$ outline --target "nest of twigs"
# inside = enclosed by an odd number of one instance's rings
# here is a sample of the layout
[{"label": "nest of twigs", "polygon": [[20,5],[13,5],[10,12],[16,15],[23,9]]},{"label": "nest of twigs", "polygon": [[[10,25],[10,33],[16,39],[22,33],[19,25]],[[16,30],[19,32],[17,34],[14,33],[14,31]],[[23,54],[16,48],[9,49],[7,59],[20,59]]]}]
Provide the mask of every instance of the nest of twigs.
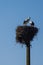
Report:
[{"label": "nest of twigs", "polygon": [[38,30],[38,28],[30,26],[18,26],[16,30],[16,41],[26,45],[28,46],[31,40],[32,41],[34,37],[35,35],[36,37]]}]

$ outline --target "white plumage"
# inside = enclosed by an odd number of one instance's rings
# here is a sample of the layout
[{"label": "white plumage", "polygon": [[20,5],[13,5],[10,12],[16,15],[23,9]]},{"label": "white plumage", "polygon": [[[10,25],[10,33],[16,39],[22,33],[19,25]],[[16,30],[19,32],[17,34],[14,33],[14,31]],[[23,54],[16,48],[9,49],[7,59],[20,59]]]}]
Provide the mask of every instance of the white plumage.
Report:
[{"label": "white plumage", "polygon": [[31,17],[28,17],[28,18],[24,20],[23,24],[26,24],[30,21]]},{"label": "white plumage", "polygon": [[34,26],[34,22],[33,21],[29,21],[30,25],[33,26]]},{"label": "white plumage", "polygon": [[26,25],[27,23],[31,24],[29,25],[33,27],[34,26],[34,22],[30,20],[31,18],[32,17],[28,17],[28,18],[24,20],[23,24]]}]

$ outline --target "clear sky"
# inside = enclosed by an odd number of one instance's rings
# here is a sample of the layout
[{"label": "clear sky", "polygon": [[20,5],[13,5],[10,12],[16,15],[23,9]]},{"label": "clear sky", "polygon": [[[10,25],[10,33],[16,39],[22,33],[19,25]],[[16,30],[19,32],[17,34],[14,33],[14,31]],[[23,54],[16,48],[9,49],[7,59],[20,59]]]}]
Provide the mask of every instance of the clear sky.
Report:
[{"label": "clear sky", "polygon": [[16,34],[16,29],[18,25],[23,25],[23,23],[24,19],[28,17],[29,15],[31,18],[35,23],[35,24],[39,29],[39,33],[38,34],[31,43],[32,47],[31,48],[31,65],[43,65],[43,0],[0,0],[0,65],[26,65],[26,48],[24,45],[22,49],[22,46],[20,44],[16,43],[16,38],[15,40]]}]

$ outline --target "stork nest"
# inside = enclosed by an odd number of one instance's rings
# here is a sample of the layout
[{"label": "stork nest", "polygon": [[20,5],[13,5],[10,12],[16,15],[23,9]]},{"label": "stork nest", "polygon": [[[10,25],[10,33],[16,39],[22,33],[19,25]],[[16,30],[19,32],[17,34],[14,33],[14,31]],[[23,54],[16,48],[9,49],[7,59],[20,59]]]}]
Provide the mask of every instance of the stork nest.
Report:
[{"label": "stork nest", "polygon": [[36,37],[38,30],[38,28],[30,26],[18,26],[16,30],[16,41],[26,45],[29,46],[30,41],[32,41],[35,35]]}]

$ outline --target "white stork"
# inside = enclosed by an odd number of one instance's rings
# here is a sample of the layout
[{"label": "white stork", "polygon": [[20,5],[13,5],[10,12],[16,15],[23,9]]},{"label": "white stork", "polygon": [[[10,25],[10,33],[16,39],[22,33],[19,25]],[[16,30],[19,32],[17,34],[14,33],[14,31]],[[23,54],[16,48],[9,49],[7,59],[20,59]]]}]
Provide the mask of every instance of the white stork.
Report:
[{"label": "white stork", "polygon": [[24,20],[23,24],[25,24],[25,25],[30,21],[31,17],[28,17],[28,18]]},{"label": "white stork", "polygon": [[33,27],[34,26],[34,22],[33,21],[29,21],[30,25]]}]

